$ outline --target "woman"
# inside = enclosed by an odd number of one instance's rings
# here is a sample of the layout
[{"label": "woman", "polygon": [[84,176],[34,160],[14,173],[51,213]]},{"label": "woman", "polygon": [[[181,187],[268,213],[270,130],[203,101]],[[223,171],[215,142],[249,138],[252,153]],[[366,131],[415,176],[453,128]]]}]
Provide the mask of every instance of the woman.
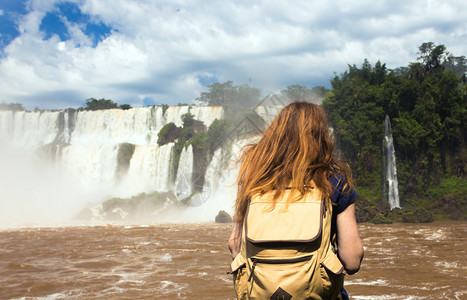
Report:
[{"label": "woman", "polygon": [[355,215],[354,200],[358,196],[353,188],[350,171],[346,165],[338,161],[334,154],[326,116],[321,107],[312,103],[302,102],[295,102],[283,108],[266,130],[258,143],[247,145],[240,159],[241,165],[237,181],[238,187],[235,209],[235,218],[236,222],[228,243],[233,259],[240,252],[244,220],[251,199],[256,196],[272,193],[272,207],[280,199],[286,195],[286,191],[292,188],[300,196],[296,199],[288,199],[287,203],[297,201],[307,194],[311,185],[321,192],[322,198],[332,203],[332,218],[331,233],[337,234],[336,247],[337,255],[347,274],[352,274],[358,272],[363,256],[363,248],[359,235]]}]

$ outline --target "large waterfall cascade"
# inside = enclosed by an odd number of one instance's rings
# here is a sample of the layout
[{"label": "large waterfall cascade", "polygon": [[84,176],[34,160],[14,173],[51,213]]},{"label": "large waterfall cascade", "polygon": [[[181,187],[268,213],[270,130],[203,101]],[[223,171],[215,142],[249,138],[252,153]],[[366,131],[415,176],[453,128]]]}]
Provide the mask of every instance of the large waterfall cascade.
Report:
[{"label": "large waterfall cascade", "polygon": [[390,120],[388,115],[386,115],[384,123],[383,155],[383,165],[385,184],[385,196],[391,209],[400,208],[398,185],[397,177],[396,160],[395,152],[394,148],[392,132]]},{"label": "large waterfall cascade", "polygon": [[[214,120],[223,118],[223,107],[178,106],[165,108],[157,106],[124,110],[117,109],[94,111],[62,111],[26,112],[0,111],[0,141],[29,152],[45,151],[53,160],[53,168],[58,174],[57,178],[67,179],[77,189],[69,192],[77,193],[76,190],[87,191],[87,199],[80,199],[82,205],[96,200],[91,199],[90,194],[105,197],[129,197],[144,193],[171,191],[186,195],[192,192],[189,184],[193,171],[193,151],[191,146],[184,149],[181,156],[175,184],[170,181],[171,160],[174,142],[161,146],[157,145],[158,133],[164,125],[172,122],[182,127],[182,115],[189,112],[208,128]],[[233,183],[236,171],[234,167],[230,168],[220,163],[221,152],[219,148],[207,168],[205,183],[208,191],[204,196],[217,203],[196,208],[199,220],[213,220],[212,214],[217,213],[218,209],[231,210],[235,196],[235,189],[227,186]],[[22,199],[0,199],[0,206],[6,207],[3,203],[8,201],[21,203]],[[120,174],[122,169],[121,157],[125,158],[124,175]],[[218,179],[233,180],[221,186]],[[203,212],[208,206],[217,211]],[[10,158],[12,170],[15,164]],[[48,190],[57,188],[51,185]],[[60,185],[59,181],[55,180],[56,185]]]}]

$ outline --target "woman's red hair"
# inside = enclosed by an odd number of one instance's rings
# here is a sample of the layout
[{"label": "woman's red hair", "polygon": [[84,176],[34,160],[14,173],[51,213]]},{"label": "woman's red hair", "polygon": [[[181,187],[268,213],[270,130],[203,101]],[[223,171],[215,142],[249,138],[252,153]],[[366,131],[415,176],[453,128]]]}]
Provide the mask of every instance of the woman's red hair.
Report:
[{"label": "woman's red hair", "polygon": [[248,204],[249,199],[255,195],[274,191],[273,205],[278,198],[282,196],[287,187],[292,187],[299,191],[300,198],[296,199],[288,199],[288,201],[295,201],[299,199],[307,192],[307,186],[313,182],[316,187],[321,190],[325,199],[329,200],[333,188],[328,179],[334,174],[342,174],[347,181],[347,188],[352,186],[350,171],[347,165],[339,162],[334,153],[334,148],[329,133],[329,129],[326,115],[323,109],[316,104],[305,102],[294,102],[282,109],[265,131],[260,140],[256,143],[250,144],[245,147],[239,161],[241,165],[237,180],[238,188],[235,209],[235,216],[236,222],[243,222]]}]

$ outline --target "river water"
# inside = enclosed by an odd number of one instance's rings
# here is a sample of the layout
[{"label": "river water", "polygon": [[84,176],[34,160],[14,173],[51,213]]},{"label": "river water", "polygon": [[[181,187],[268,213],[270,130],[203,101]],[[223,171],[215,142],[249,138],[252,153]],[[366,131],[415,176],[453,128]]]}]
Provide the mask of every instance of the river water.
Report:
[{"label": "river water", "polygon": [[[226,245],[232,224],[203,223],[199,224],[104,225],[78,225],[59,227],[32,226],[27,228],[5,229],[0,230],[0,299],[234,299],[231,277],[225,273],[231,260]],[[464,263],[467,256],[467,222],[437,222],[428,224],[400,224],[384,225],[358,224],[366,253],[360,272],[352,276],[347,276],[345,285],[352,299],[467,299],[467,267]]]}]

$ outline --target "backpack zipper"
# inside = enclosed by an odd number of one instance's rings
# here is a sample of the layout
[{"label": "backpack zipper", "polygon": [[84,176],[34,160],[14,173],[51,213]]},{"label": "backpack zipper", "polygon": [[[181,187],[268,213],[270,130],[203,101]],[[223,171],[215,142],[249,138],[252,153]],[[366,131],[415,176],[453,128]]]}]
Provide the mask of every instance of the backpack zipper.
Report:
[{"label": "backpack zipper", "polygon": [[248,278],[248,282],[250,282],[252,277],[253,277],[254,271],[257,263],[270,264],[285,264],[302,262],[310,260],[313,256],[314,255],[307,255],[307,256],[285,259],[269,259],[255,258],[251,258],[252,262],[253,262],[250,275]]}]

